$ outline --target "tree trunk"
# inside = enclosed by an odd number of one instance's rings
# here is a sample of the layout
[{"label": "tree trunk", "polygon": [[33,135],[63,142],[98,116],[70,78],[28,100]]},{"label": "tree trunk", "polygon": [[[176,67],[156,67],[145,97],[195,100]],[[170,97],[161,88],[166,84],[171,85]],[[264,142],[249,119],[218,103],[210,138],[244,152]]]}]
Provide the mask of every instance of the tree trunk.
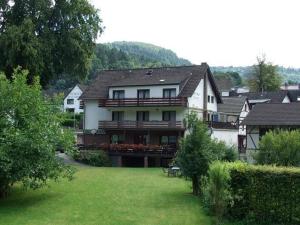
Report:
[{"label": "tree trunk", "polygon": [[0,199],[2,199],[6,197],[7,197],[8,193],[8,186],[6,185],[2,185],[4,186],[0,186]]},{"label": "tree trunk", "polygon": [[193,193],[193,195],[197,195],[195,196],[199,195],[199,180],[197,176],[193,176],[192,179]]}]

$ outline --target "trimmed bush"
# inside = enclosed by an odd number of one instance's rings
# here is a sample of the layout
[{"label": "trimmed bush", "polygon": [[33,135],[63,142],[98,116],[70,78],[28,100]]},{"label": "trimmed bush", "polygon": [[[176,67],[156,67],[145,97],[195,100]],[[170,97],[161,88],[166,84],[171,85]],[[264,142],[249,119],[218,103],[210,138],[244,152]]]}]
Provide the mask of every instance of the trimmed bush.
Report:
[{"label": "trimmed bush", "polygon": [[229,216],[235,219],[241,220],[245,218],[252,219],[257,223],[262,224],[296,224],[300,225],[300,169],[296,168],[288,168],[269,166],[261,166],[249,165],[241,163],[227,163],[227,168],[229,169],[231,178],[230,187],[232,191],[234,204],[229,206],[228,213]]},{"label": "trimmed bush", "polygon": [[93,166],[103,167],[106,166],[111,166],[111,163],[109,158],[106,152],[101,150],[82,150],[80,151],[74,155],[74,159],[77,161]]},{"label": "trimmed bush", "polygon": [[285,130],[274,130],[276,131],[271,131],[265,134],[262,138],[259,144],[259,151],[254,157],[259,164],[274,164],[278,166],[300,166],[300,131],[298,130],[289,131]]}]

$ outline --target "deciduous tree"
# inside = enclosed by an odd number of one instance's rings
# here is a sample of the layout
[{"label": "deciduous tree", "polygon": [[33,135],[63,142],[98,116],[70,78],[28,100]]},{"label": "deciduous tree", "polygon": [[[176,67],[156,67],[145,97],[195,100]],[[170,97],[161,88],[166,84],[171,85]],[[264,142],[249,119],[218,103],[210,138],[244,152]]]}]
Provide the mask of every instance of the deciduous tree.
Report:
[{"label": "deciduous tree", "polygon": [[71,177],[72,171],[69,167],[64,165],[55,155],[55,149],[59,146],[67,151],[72,151],[74,143],[74,135],[62,129],[60,125],[63,118],[60,111],[60,104],[56,104],[56,100],[45,100],[41,93],[41,87],[38,79],[33,79],[33,84],[29,86],[27,83],[28,72],[17,69],[14,73],[11,80],[7,79],[4,74],[0,74],[0,197],[5,196],[8,192],[10,187],[17,182],[22,182],[24,186],[35,189],[44,185],[48,179],[57,179],[63,175]]},{"label": "deciduous tree", "polygon": [[252,66],[252,69],[247,80],[249,86],[252,91],[257,91],[261,92],[266,91],[274,91],[279,90],[282,83],[282,78],[280,74],[278,72],[278,67],[269,62],[267,62],[265,56],[261,57],[257,57],[257,64]]},{"label": "deciduous tree", "polygon": [[68,74],[76,78],[85,78],[89,71],[92,57],[94,52],[95,40],[102,31],[101,20],[96,9],[86,0],[0,0],[0,70],[4,71],[9,78],[12,76],[14,67],[20,66],[29,71],[29,81],[32,82],[34,76],[39,73],[42,86],[46,85],[51,79],[56,78],[64,74]]}]

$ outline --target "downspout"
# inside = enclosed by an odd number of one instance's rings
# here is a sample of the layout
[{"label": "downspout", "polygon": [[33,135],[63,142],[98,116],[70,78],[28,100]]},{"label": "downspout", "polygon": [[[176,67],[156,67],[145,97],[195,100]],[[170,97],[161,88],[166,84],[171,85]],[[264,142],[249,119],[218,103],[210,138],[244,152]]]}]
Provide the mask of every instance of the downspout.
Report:
[{"label": "downspout", "polygon": [[204,84],[203,85],[203,121],[206,121],[207,119],[207,72],[206,72],[203,79]]}]

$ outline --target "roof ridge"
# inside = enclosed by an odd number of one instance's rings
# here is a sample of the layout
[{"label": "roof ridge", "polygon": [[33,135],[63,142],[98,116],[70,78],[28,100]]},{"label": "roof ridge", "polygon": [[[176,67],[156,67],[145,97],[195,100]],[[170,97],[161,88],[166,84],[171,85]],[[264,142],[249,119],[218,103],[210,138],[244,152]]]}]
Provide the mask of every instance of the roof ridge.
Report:
[{"label": "roof ridge", "polygon": [[203,64],[198,65],[200,64],[187,65],[173,66],[168,66],[152,67],[147,67],[135,68],[119,69],[106,69],[99,71],[99,73],[103,72],[116,71],[124,71],[141,70],[147,70],[160,69],[177,68],[181,68],[196,67],[200,67],[206,64],[207,63],[201,63]]}]

